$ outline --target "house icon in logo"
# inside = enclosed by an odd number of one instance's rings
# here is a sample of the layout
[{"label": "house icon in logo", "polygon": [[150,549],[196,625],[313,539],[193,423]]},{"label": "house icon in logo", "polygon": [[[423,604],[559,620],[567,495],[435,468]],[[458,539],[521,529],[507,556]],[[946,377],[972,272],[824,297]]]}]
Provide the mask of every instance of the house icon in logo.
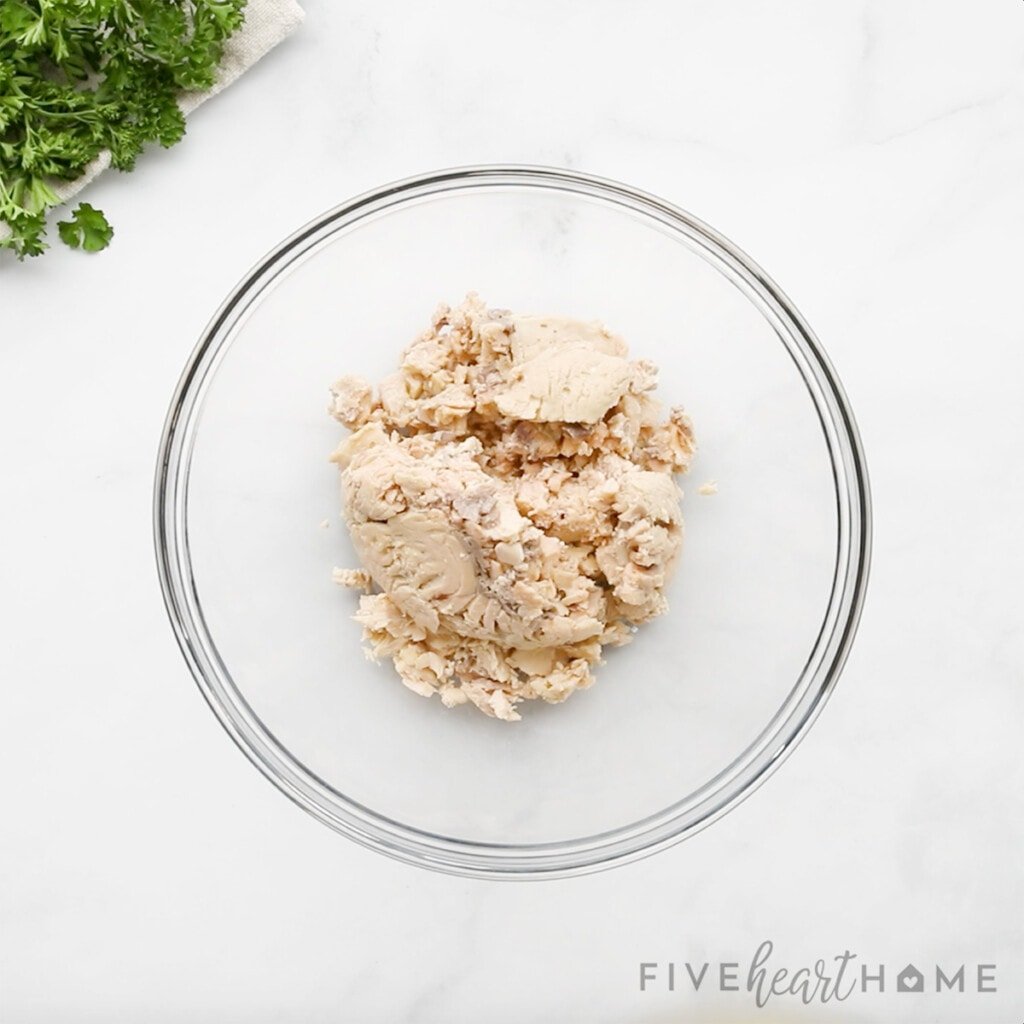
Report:
[{"label": "house icon in logo", "polygon": [[924,991],[924,976],[913,964],[909,964],[897,975],[897,992],[907,992],[920,993]]}]

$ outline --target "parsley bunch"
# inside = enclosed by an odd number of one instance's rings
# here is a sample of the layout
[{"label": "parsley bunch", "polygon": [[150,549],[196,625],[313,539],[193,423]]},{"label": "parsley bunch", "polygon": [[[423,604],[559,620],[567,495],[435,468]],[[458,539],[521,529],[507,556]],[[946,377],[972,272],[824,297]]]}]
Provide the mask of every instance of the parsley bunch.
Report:
[{"label": "parsley bunch", "polygon": [[[246,0],[0,0],[0,248],[10,248],[21,258],[38,255],[45,249],[45,212],[59,202],[52,183],[76,179],[93,159],[108,149],[113,167],[130,171],[143,147],[154,140],[167,148],[180,140],[186,127],[176,99],[181,91],[211,88],[226,40],[241,24]],[[81,203],[71,219],[58,225],[62,240],[93,252],[106,246],[113,232],[101,211]]]}]

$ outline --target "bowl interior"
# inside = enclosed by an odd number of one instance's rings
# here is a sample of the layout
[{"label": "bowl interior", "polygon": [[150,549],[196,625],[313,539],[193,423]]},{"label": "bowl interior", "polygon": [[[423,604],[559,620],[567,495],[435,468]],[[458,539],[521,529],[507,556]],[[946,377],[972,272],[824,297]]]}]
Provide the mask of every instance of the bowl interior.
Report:
[{"label": "bowl interior", "polygon": [[[788,352],[750,297],[689,246],[629,211],[574,194],[499,187],[408,202],[330,236],[252,300],[222,350],[195,422],[185,522],[191,571],[208,632],[241,698],[294,760],[352,803],[414,829],[463,841],[509,845],[559,842],[610,832],[663,810],[708,783],[751,744],[790,694],[818,637],[835,573],[837,518],[832,466],[814,403]],[[559,706],[529,703],[517,725],[490,720],[468,706],[450,711],[403,688],[390,665],[367,661],[352,614],[358,598],[331,583],[331,567],[356,565],[339,511],[339,477],[326,458],[345,431],[325,413],[328,383],[348,372],[376,381],[395,368],[401,349],[423,328],[438,301],[456,302],[473,289],[491,305],[601,319],[661,369],[658,395],[667,404],[683,404],[693,419],[701,452],[691,473],[681,478],[687,541],[664,617],[640,629],[632,645],[610,653],[594,687]],[[702,497],[697,486],[713,478],[720,493]]]}]

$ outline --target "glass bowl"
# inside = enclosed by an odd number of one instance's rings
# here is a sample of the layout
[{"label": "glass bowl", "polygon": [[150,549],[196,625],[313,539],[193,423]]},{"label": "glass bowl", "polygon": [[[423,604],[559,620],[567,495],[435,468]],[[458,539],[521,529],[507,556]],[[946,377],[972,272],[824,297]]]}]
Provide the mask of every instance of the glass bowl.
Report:
[{"label": "glass bowl", "polygon": [[[836,683],[856,630],[869,564],[870,506],[864,459],[850,407],[821,346],[785,295],[742,251],[688,213],[631,187],[563,169],[488,166],[440,171],[378,188],[321,216],[277,247],[242,280],[203,333],[174,394],[161,446],[155,492],[156,547],[165,602],[184,656],[210,706],[241,749],[281,791],[329,826],[372,849],[424,867],[489,878],[553,877],[592,871],[641,857],[692,835],[736,805],[774,770],[809,728]],[[450,711],[403,688],[390,664],[373,665],[363,654],[353,594],[332,584],[331,569],[357,564],[340,519],[337,471],[326,459],[345,431],[325,413],[329,383],[348,372],[376,381],[395,368],[401,351],[426,325],[438,301],[457,302],[474,289],[492,306],[602,320],[627,340],[632,355],[660,366],[659,398],[687,407],[701,451],[683,483],[687,536],[666,615],[640,629],[632,645],[608,653],[595,685],[561,705],[524,704],[519,724],[492,720],[467,705]],[[717,495],[700,495],[698,485],[714,478]]]}]

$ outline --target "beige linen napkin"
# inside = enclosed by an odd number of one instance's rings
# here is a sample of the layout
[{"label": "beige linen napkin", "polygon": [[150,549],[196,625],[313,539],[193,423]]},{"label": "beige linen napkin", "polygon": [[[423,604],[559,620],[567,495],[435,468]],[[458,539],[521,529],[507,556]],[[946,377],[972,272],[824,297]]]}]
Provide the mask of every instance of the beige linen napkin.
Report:
[{"label": "beige linen napkin", "polygon": [[[179,104],[186,115],[233,82],[294,30],[303,20],[304,12],[295,0],[249,0],[245,9],[245,17],[242,27],[226,41],[216,83],[211,90],[200,93],[191,92],[182,94]],[[67,202],[110,166],[110,153],[104,152],[88,165],[80,177],[71,181],[53,183],[54,190],[63,202]],[[0,222],[0,237],[4,237],[10,230]]]}]

